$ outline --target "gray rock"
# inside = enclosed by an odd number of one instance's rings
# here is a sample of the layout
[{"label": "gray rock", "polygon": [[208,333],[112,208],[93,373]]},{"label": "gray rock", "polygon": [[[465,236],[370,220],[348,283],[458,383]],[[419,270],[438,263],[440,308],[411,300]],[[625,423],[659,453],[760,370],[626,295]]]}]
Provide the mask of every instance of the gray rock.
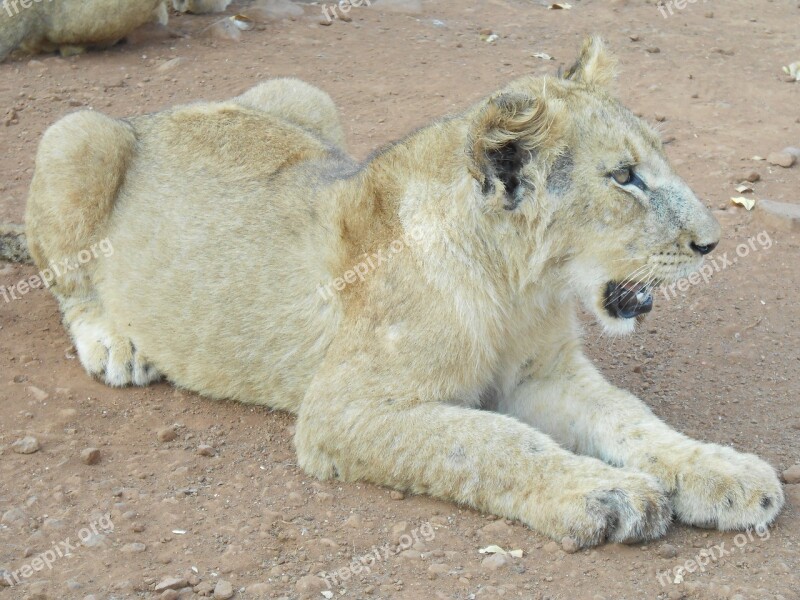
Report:
[{"label": "gray rock", "polygon": [[36,437],[31,436],[27,436],[14,442],[11,446],[13,451],[19,454],[32,454],[36,452],[40,449],[40,445]]}]

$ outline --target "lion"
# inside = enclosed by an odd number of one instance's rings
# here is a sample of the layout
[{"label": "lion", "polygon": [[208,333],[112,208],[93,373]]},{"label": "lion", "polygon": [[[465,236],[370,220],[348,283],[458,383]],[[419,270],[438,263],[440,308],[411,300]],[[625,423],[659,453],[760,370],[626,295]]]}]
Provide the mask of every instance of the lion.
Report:
[{"label": "lion", "polygon": [[0,63],[12,52],[19,47],[29,53],[53,52],[58,50],[63,57],[84,53],[90,48],[107,48],[113,46],[138,27],[154,21],[166,26],[168,21],[167,0],[0,0]]},{"label": "lion", "polygon": [[[231,399],[292,412],[297,417],[294,441],[300,467],[317,478],[369,482],[415,494],[426,494],[517,521],[553,539],[571,538],[579,547],[655,539],[665,534],[673,517],[686,524],[732,530],[771,524],[785,501],[775,470],[756,456],[688,438],[658,419],[640,399],[608,382],[583,353],[577,311],[581,303],[610,334],[630,333],[653,307],[653,289],[695,272],[720,239],[720,225],[670,166],[656,131],[620,104],[611,91],[616,63],[600,38],[589,39],[575,65],[562,76],[522,77],[461,113],[438,121],[358,162],[347,154],[335,107],[327,94],[298,80],[271,80],[230,101],[193,104],[123,121],[85,110],[66,117],[48,129],[40,143],[27,208],[26,235],[30,253],[48,280],[85,370],[112,386],[145,385],[162,378],[212,399]],[[75,258],[103,241],[114,250],[77,264]]]}]

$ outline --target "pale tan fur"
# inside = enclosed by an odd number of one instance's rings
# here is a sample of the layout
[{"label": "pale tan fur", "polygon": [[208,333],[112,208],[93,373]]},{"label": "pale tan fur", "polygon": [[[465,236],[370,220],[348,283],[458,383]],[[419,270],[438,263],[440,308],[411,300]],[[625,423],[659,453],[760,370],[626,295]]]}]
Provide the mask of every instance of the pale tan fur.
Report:
[{"label": "pale tan fur", "polygon": [[27,8],[17,0],[0,0],[0,62],[14,50],[20,47],[27,52],[32,53],[60,51],[64,56],[85,52],[87,48],[105,48],[114,45],[135,29],[154,20],[166,26],[168,17],[166,0],[23,0],[30,4]]},{"label": "pale tan fur", "polygon": [[[665,533],[673,511],[683,522],[730,529],[771,523],[783,504],[783,493],[772,467],[754,456],[691,440],[659,421],[640,400],[608,383],[582,354],[575,304],[581,301],[610,332],[631,332],[637,320],[614,318],[604,308],[603,288],[608,281],[670,282],[697,269],[702,259],[690,244],[709,245],[718,241],[719,225],[667,163],[657,135],[606,92],[613,63],[599,40],[590,40],[567,79],[524,77],[459,115],[432,124],[358,165],[345,154],[335,108],[327,95],[294,79],[268,82],[229,102],[193,104],[121,122],[92,112],[77,113],[53,125],[42,141],[28,205],[27,232],[32,253],[41,269],[107,237],[115,251],[57,279],[52,287],[86,370],[113,385],[145,384],[163,375],[177,385],[209,396],[266,405],[298,414],[295,442],[300,466],[315,477],[366,481],[451,500],[519,521],[557,539],[569,535],[581,545],[655,538]],[[618,185],[608,175],[621,160],[631,162],[650,187],[648,193]]]},{"label": "pale tan fur", "polygon": [[185,13],[201,14],[217,12],[224,12],[232,0],[172,0],[173,8],[177,11]]}]

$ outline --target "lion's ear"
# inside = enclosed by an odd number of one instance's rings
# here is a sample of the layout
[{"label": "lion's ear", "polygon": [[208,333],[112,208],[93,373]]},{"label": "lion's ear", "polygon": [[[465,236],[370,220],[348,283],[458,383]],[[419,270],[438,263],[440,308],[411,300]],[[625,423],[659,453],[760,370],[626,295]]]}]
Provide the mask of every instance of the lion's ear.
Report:
[{"label": "lion's ear", "polygon": [[521,178],[522,169],[554,135],[552,118],[545,101],[524,94],[502,93],[489,99],[478,112],[472,124],[468,145],[468,153],[471,159],[473,176],[480,182],[484,194],[503,199],[504,208],[511,210],[517,206],[528,183]]},{"label": "lion's ear", "polygon": [[580,55],[576,63],[565,73],[564,78],[570,80],[600,87],[607,87],[614,81],[616,69],[616,59],[610,54],[601,38],[594,36],[585,41]]}]

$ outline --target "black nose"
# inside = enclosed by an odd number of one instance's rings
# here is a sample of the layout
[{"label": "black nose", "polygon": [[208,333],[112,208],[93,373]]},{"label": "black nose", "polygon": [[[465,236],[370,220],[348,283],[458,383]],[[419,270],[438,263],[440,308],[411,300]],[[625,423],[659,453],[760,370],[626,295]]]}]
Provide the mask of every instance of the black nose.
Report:
[{"label": "black nose", "polygon": [[705,245],[700,245],[694,242],[691,242],[690,247],[696,252],[702,255],[706,255],[710,253],[715,249],[718,244],[718,242],[713,243]]}]

